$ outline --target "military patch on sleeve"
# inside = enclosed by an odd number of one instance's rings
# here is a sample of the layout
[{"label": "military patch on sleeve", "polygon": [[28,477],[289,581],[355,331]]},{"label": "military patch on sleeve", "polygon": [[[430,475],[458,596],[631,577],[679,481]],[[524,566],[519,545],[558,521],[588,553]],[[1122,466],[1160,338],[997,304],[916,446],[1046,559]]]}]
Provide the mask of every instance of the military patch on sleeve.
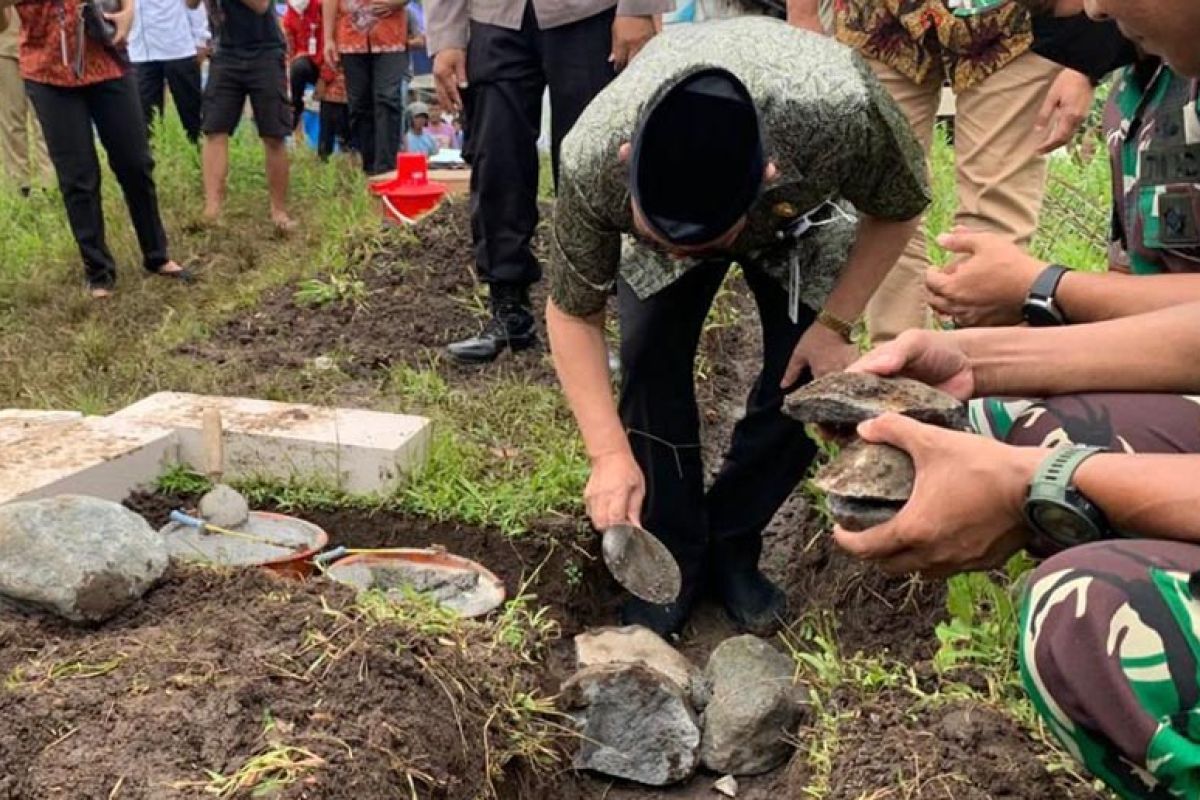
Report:
[{"label": "military patch on sleeve", "polygon": [[1160,240],[1164,246],[1176,247],[1185,246],[1190,247],[1200,245],[1200,223],[1197,218],[1200,214],[1200,190],[1184,188],[1177,190],[1170,190],[1159,196],[1158,205],[1160,224]]}]

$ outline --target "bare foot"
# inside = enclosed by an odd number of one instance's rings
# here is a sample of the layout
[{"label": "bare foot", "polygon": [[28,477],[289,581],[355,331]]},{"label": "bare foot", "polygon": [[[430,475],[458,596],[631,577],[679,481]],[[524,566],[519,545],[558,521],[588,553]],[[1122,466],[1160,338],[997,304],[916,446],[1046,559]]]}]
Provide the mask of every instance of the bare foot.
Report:
[{"label": "bare foot", "polygon": [[277,233],[281,235],[288,235],[294,232],[298,227],[298,223],[285,213],[280,213],[272,214],[272,222]]},{"label": "bare foot", "polygon": [[215,226],[220,223],[221,212],[220,208],[205,207],[201,217],[201,223],[207,227]]},{"label": "bare foot", "polygon": [[111,290],[103,287],[93,287],[89,289],[90,297],[94,300],[102,300],[110,298],[113,294]]}]

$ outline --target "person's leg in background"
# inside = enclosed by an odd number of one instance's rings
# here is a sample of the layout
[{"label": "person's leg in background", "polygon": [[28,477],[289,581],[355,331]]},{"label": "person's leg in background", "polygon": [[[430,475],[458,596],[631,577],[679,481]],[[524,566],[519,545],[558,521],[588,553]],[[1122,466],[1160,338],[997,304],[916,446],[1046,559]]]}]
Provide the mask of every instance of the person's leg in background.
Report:
[{"label": "person's leg in background", "polygon": [[31,169],[29,147],[29,133],[26,126],[27,114],[27,102],[23,79],[20,74],[18,59],[0,57],[0,168],[11,183],[27,193],[30,187]]},{"label": "person's leg in background", "polygon": [[520,32],[472,21],[467,60],[469,88],[464,96],[468,146],[463,156],[471,166],[470,191],[472,234],[476,266],[481,281],[488,284],[492,317],[480,335],[448,345],[450,356],[467,363],[491,362],[506,348],[516,351],[534,346],[538,342],[527,288],[541,278],[541,268],[530,247],[538,221],[537,201],[540,161],[537,149],[545,78],[542,65],[541,34],[530,4]]},{"label": "person's leg in background", "polygon": [[402,128],[404,111],[400,100],[403,82],[408,68],[408,54],[404,52],[379,53],[372,58],[372,75],[375,140],[375,159],[376,171],[380,173],[395,169],[396,155],[400,150],[404,132]]},{"label": "person's leg in background", "polygon": [[958,202],[955,224],[999,234],[1026,248],[1036,228],[1046,185],[1046,157],[1037,153],[1043,137],[1034,128],[1048,89],[1062,68],[1029,51],[980,83],[960,93],[957,99],[955,132],[956,185]]},{"label": "person's leg in background", "polygon": [[129,131],[128,121],[141,115],[134,78],[128,74],[126,77],[107,81],[87,87],[85,91],[91,119],[108,157],[108,161],[121,187],[143,256],[143,266],[147,271],[157,272],[169,262],[167,237],[160,213],[153,174],[154,164],[147,137],[140,131]]},{"label": "person's leg in background", "polygon": [[281,234],[289,232],[295,227],[287,211],[290,166],[285,140],[293,129],[292,108],[288,101],[287,92],[288,75],[285,57],[281,54],[267,53],[254,60],[252,74],[248,76],[250,101],[257,129],[265,150],[266,172],[269,194],[271,220]]},{"label": "person's leg in background", "polygon": [[753,264],[743,265],[744,275],[755,297],[762,330],[763,366],[748,398],[745,414],[734,427],[731,443],[720,470],[706,497],[711,539],[710,565],[716,594],[739,629],[767,636],[788,622],[786,597],[759,570],[763,532],[777,511],[803,479],[816,453],[816,446],[806,433],[805,425],[782,414],[785,391],[779,385],[797,343],[816,315],[802,305],[798,322],[792,323],[787,310],[787,293],[779,283]]},{"label": "person's leg in background", "polygon": [[182,59],[164,62],[165,77],[170,89],[172,99],[189,141],[195,144],[199,141],[201,131],[203,94],[202,85],[202,70],[197,58],[189,57]]},{"label": "person's leg in background", "polygon": [[399,128],[400,132],[398,150],[406,150],[405,139],[410,123],[407,113],[408,100],[412,78],[411,67],[411,60],[408,53],[405,53],[405,67],[400,83],[399,94],[401,119]]},{"label": "person's leg in background", "polygon": [[241,60],[219,52],[210,62],[208,78],[204,90],[202,130],[205,136],[202,155],[205,202],[203,215],[206,221],[212,222],[218,220],[224,203],[229,164],[229,138],[237,126],[243,111],[247,90],[241,74],[244,70]]},{"label": "person's leg in background", "polygon": [[308,86],[315,86],[320,76],[318,68],[310,56],[302,56],[292,61],[289,67],[290,92],[293,114],[293,125],[295,129],[299,129],[303,118],[305,91]]},{"label": "person's leg in background", "polygon": [[1094,774],[1127,800],[1200,797],[1200,732],[1192,721],[1200,710],[1200,688],[1196,666],[1200,658],[1200,606],[1193,585],[1200,585],[1200,544],[1162,540],[1119,540],[1074,547],[1048,559],[1033,574],[1022,604],[1019,666],[1022,680],[1035,708],[1053,735]]},{"label": "person's leg in background", "polygon": [[321,101],[319,107],[320,120],[319,125],[318,156],[320,160],[325,161],[333,154],[335,148],[336,136],[335,126],[337,122],[336,118],[337,112],[335,106],[341,105],[326,101]]},{"label": "person's leg in background", "polygon": [[373,72],[371,62],[372,56],[363,54],[346,54],[341,57],[345,78],[349,115],[349,122],[356,145],[362,159],[363,170],[369,176],[377,174],[375,159],[376,146],[375,115],[373,106],[374,92],[372,84]]},{"label": "person's leg in background", "polygon": [[[924,287],[925,272],[929,265],[925,229],[923,224],[914,234],[904,252],[867,305],[865,313],[867,330],[875,344],[892,339],[909,328],[922,328],[928,326],[930,313]],[[883,62],[868,60],[870,66],[906,116],[925,152],[929,154],[941,90],[940,71],[922,84],[918,84]]]},{"label": "person's leg in background", "polygon": [[586,107],[603,88],[616,76],[609,58],[612,46],[612,27],[616,12],[614,8],[581,21],[542,32],[543,70],[549,85],[551,117],[551,152],[555,186],[557,182],[561,142]]},{"label": "person's leg in background", "polygon": [[151,61],[133,64],[133,70],[137,84],[139,99],[147,135],[151,135],[155,118],[161,116],[164,111],[165,71],[163,62]]},{"label": "person's leg in background", "polygon": [[[87,102],[82,90],[57,87],[29,81],[26,86],[42,127],[51,161],[55,169],[71,229],[80,251],[89,288],[96,290],[110,290],[116,283],[116,266],[105,240],[105,227],[100,193],[101,177],[100,165],[92,134],[92,121]],[[133,117],[140,119],[140,112]]]},{"label": "person's leg in background", "polygon": [[619,412],[634,456],[642,470],[647,484],[641,524],[667,546],[680,566],[683,583],[679,601],[666,605],[654,605],[630,596],[622,608],[622,624],[640,624],[664,636],[679,633],[704,588],[709,544],[709,523],[704,494],[704,466],[700,441],[700,418],[695,396],[694,360],[705,318],[729,267],[728,262],[714,262],[694,267],[668,287],[642,301],[624,281],[618,281],[617,297],[622,368]]}]

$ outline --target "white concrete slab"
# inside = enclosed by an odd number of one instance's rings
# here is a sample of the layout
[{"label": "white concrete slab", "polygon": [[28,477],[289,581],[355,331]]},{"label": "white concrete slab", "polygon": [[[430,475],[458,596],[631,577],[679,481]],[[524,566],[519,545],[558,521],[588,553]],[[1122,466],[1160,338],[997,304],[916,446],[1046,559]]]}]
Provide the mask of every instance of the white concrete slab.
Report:
[{"label": "white concrete slab", "polygon": [[178,461],[178,438],[173,430],[132,420],[90,417],[38,425],[30,424],[21,433],[9,428],[10,437],[0,440],[0,503],[35,499],[68,493],[89,495],[119,502],[135,489],[149,484],[171,464]]},{"label": "white concrete slab", "polygon": [[83,419],[83,414],[79,412],[32,409],[0,409],[0,445],[25,437],[34,429],[50,427]]},{"label": "white concrete slab", "polygon": [[180,460],[194,466],[201,465],[201,417],[204,409],[215,405],[222,413],[227,478],[263,477],[279,481],[316,478],[353,493],[385,492],[394,488],[402,477],[425,463],[431,434],[431,421],[421,417],[354,409],[338,409],[252,399],[166,392],[152,395],[115,414],[114,418],[173,429],[178,433]]}]

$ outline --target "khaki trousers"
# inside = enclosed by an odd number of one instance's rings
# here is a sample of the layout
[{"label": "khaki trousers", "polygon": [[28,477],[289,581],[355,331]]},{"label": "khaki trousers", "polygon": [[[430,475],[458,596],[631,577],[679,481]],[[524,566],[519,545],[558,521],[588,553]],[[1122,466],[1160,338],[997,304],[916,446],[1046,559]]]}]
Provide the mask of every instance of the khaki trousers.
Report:
[{"label": "khaki trousers", "polygon": [[17,59],[0,56],[0,168],[8,180],[20,187],[27,188],[36,183],[47,183],[51,174],[49,158],[40,127],[26,94]]},{"label": "khaki trousers", "polygon": [[[1042,135],[1033,128],[1048,89],[1062,68],[1035,54],[1027,52],[977,85],[957,94],[954,133],[957,207],[954,224],[1005,235],[1025,247],[1036,229],[1044,193],[1047,161],[1036,152]],[[924,286],[924,273],[930,264],[923,225],[868,305],[865,317],[873,342],[886,341],[913,327],[926,327],[931,321]],[[869,61],[873,69],[907,117],[923,147],[928,155],[941,93],[940,76],[919,85],[884,63]]]}]

